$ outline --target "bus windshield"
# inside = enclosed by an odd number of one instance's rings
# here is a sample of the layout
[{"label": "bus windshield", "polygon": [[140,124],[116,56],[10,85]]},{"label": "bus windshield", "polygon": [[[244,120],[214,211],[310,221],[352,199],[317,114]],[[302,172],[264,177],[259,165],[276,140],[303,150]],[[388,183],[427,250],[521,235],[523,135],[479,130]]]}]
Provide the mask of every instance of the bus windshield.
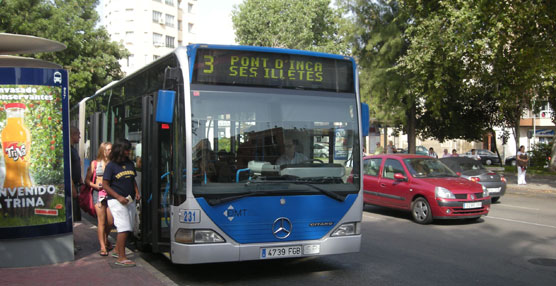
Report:
[{"label": "bus windshield", "polygon": [[347,194],[358,192],[358,180],[347,180],[351,172],[359,169],[359,138],[357,121],[356,94],[315,91],[228,87],[219,91],[214,86],[194,85],[191,90],[193,147],[192,153],[193,167],[193,195],[204,198],[215,203],[250,195],[270,195],[323,194],[341,201]]}]

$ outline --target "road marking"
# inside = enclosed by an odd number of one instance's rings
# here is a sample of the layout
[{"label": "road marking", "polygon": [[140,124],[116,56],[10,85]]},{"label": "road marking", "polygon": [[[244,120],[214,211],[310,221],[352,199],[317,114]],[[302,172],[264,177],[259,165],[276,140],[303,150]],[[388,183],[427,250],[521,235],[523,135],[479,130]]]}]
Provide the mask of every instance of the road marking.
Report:
[{"label": "road marking", "polygon": [[496,205],[496,207],[500,206],[505,207],[510,207],[523,209],[532,210],[537,210],[535,211],[541,210],[536,208],[531,208],[518,206],[503,204],[499,204],[501,205]]},{"label": "road marking", "polygon": [[542,224],[534,223],[523,221],[510,219],[498,217],[490,216],[491,215],[487,216],[487,220],[489,218],[501,220],[513,222],[525,224],[537,226],[543,227],[552,228],[556,229],[556,226]]}]

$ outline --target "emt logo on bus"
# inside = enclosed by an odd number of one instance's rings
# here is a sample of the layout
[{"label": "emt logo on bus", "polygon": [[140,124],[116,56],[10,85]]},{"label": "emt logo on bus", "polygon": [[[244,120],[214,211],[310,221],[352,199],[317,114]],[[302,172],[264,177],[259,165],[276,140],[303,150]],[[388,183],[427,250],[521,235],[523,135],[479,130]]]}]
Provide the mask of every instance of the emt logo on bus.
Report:
[{"label": "emt logo on bus", "polygon": [[197,51],[193,74],[193,83],[217,84],[245,86],[272,87],[302,89],[323,90],[339,92],[354,92],[353,63],[349,60],[315,56],[292,54],[273,53],[236,50],[210,49],[204,48]]},{"label": "emt logo on bus", "polygon": [[246,216],[247,209],[243,209],[237,210],[231,205],[229,205],[229,207],[224,211],[223,215],[227,217],[230,222],[236,217],[245,216]]}]

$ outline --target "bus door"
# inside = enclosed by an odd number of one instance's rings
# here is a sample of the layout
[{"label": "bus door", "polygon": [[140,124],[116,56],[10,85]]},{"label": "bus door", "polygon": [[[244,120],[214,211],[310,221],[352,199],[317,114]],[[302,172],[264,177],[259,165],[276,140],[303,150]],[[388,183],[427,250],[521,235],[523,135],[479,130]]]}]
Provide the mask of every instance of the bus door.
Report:
[{"label": "bus door", "polygon": [[168,124],[156,123],[156,109],[157,95],[154,94],[143,97],[142,107],[143,111],[143,124],[141,155],[141,169],[142,173],[141,180],[142,203],[140,216],[141,222],[141,243],[152,246],[152,251],[162,253],[169,256],[170,246],[170,241],[171,211],[170,213],[173,174],[171,169],[172,165],[172,142],[173,137],[172,130]]},{"label": "bus door", "polygon": [[88,127],[82,135],[84,138],[85,146],[85,152],[83,155],[83,159],[84,165],[82,169],[82,177],[84,181],[85,179],[86,172],[92,161],[96,160],[99,146],[102,142],[100,135],[101,133],[102,119],[101,112],[95,112],[89,116],[88,121]]}]

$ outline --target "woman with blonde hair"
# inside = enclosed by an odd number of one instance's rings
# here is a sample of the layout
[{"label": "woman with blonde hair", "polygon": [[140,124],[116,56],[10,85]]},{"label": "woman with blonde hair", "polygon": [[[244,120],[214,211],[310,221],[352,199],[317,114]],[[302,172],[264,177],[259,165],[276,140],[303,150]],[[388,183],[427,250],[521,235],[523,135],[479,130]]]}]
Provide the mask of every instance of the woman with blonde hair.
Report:
[{"label": "woman with blonde hair", "polygon": [[96,160],[93,160],[90,167],[88,168],[85,183],[93,189],[93,199],[97,216],[98,225],[97,226],[98,237],[100,246],[100,250],[99,254],[102,256],[107,256],[109,251],[113,248],[108,240],[108,234],[109,234],[113,224],[113,217],[107,203],[107,194],[102,185],[104,170],[109,161],[109,156],[113,145],[109,142],[103,142],[99,147]]}]

